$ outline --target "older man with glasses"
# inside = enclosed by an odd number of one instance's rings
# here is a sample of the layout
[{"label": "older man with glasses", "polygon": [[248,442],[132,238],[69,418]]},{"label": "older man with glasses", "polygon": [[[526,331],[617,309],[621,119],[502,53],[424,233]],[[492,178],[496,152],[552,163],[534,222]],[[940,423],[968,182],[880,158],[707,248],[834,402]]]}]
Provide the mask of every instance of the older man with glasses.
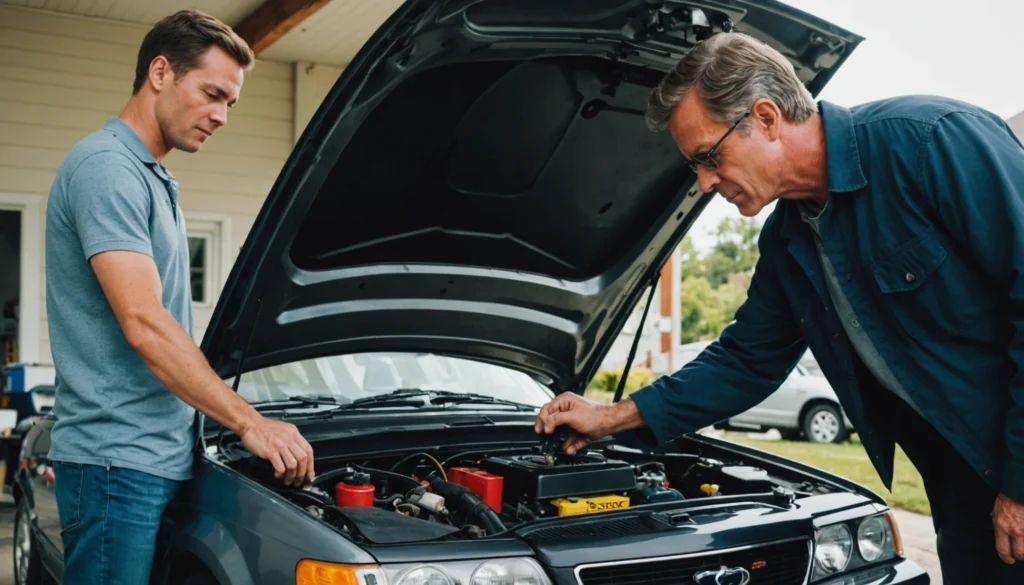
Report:
[{"label": "older man with glasses", "polygon": [[660,443],[746,411],[774,393],[809,347],[833,386],[884,484],[892,489],[894,446],[899,444],[922,474],[932,510],[944,583],[1024,584],[1024,437],[1024,148],[999,117],[972,105],[941,97],[907,96],[847,108],[824,101],[816,104],[785,57],[769,47],[740,33],[723,33],[697,44],[651,94],[647,121],[653,129],[668,128],[703,191],[720,193],[745,216],[754,216],[774,201],[777,207],[765,222],[759,244],[761,252],[746,300],[730,326],[694,361],[612,406],[597,405],[568,392],[543,407],[536,421],[537,432],[550,433],[561,424],[574,430],[562,447],[571,454],[598,437],[642,427]]}]

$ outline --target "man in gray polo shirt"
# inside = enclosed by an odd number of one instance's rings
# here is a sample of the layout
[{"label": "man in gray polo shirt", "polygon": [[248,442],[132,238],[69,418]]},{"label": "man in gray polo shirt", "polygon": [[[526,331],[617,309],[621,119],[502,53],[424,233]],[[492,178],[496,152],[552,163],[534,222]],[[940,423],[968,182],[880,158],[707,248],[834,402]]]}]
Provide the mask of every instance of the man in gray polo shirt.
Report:
[{"label": "man in gray polo shirt", "polygon": [[133,95],[120,115],[75,146],[60,166],[52,188],[47,211],[46,246],[47,305],[51,343],[57,375],[51,453],[65,558],[65,584],[138,584],[148,582],[157,531],[168,503],[191,473],[195,408],[237,433],[251,452],[270,461],[284,482],[297,484],[313,477],[313,451],[294,426],[262,417],[213,372],[192,339],[193,318],[185,221],[178,199],[178,183],[161,162],[172,147],[192,153],[227,119],[227,109],[235,102],[254,56],[246,43],[224,24],[199,12],[181,11],[157,23],[144,40],[139,53]]}]

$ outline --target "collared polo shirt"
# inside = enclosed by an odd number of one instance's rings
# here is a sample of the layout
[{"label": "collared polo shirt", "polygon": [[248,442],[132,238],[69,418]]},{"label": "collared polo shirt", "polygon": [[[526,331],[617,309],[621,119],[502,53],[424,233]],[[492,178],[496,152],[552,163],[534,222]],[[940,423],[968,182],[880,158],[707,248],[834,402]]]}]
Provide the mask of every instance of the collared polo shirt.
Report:
[{"label": "collared polo shirt", "polygon": [[46,297],[51,348],[56,372],[56,393],[50,458],[57,461],[129,468],[176,481],[191,477],[194,409],[170,392],[153,374],[129,344],[90,264],[91,257],[107,251],[127,251],[147,255],[154,261],[162,287],[161,304],[191,336],[193,327],[188,245],[184,218],[178,202],[178,183],[125,122],[111,117],[104,127],[80,141],[63,160],[52,185],[46,215]]}]

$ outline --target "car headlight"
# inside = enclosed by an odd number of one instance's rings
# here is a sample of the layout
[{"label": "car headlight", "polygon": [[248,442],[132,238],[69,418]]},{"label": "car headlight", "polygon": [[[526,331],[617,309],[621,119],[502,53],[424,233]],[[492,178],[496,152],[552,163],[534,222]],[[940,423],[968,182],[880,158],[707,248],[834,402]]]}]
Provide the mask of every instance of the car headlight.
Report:
[{"label": "car headlight", "polygon": [[439,568],[431,565],[421,565],[408,568],[397,576],[394,585],[456,585],[452,578]]},{"label": "car headlight", "polygon": [[296,570],[296,585],[553,585],[546,574],[534,559],[523,557],[510,558],[450,562],[396,564],[379,566],[375,565],[342,565],[310,560],[301,561]]},{"label": "car headlight", "polygon": [[881,517],[876,516],[867,518],[860,523],[857,535],[857,544],[861,557],[867,562],[873,562],[878,560],[886,552],[886,548],[890,543],[890,538],[887,524]]},{"label": "car headlight", "polygon": [[474,571],[470,580],[470,585],[542,585],[548,581],[540,569],[534,562],[525,559],[505,559],[486,562],[481,565]]},{"label": "car headlight", "polygon": [[823,575],[831,575],[845,570],[849,562],[853,547],[853,540],[849,529],[844,523],[828,526],[819,531],[816,541],[815,554],[815,562]]},{"label": "car headlight", "polygon": [[859,518],[822,527],[818,530],[816,538],[812,580],[817,580],[845,572],[851,571],[892,559],[902,554],[902,550],[898,528],[891,513]]}]

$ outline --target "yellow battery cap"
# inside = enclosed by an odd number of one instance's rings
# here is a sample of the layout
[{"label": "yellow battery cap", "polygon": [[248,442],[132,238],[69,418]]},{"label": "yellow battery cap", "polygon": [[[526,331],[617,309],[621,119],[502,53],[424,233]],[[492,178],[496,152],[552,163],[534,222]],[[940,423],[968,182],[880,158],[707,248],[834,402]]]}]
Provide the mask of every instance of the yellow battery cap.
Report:
[{"label": "yellow battery cap", "polygon": [[701,485],[700,489],[707,495],[712,496],[717,494],[719,490],[719,484],[710,484],[706,483]]},{"label": "yellow battery cap", "polygon": [[568,516],[598,513],[627,509],[630,501],[628,497],[616,495],[603,495],[605,496],[560,498],[550,502],[557,508],[559,516]]}]

